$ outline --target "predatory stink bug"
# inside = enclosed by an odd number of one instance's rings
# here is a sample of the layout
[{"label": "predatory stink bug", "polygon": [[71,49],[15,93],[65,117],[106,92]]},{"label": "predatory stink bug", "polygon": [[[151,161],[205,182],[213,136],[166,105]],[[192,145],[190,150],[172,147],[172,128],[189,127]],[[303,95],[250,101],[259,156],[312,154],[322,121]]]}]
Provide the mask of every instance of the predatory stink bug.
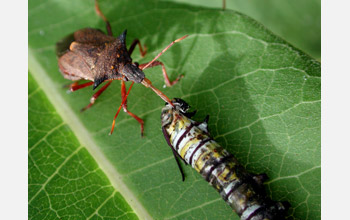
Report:
[{"label": "predatory stink bug", "polygon": [[[170,99],[158,89],[153,86],[150,80],[145,77],[144,69],[156,66],[161,65],[166,85],[171,86],[178,82],[181,76],[174,81],[170,81],[166,72],[164,64],[157,60],[165,51],[175,43],[180,41],[187,37],[186,35],[172,42],[155,57],[152,61],[140,65],[136,62],[132,62],[131,55],[137,44],[143,57],[146,53],[146,48],[143,49],[138,39],[135,39],[128,50],[125,43],[126,39],[126,29],[122,34],[117,37],[113,37],[110,23],[100,10],[97,0],[95,0],[95,5],[96,13],[105,21],[108,34],[104,34],[101,30],[90,28],[85,28],[77,31],[63,39],[56,44],[56,51],[58,58],[58,64],[60,71],[66,79],[77,81],[70,85],[70,91],[74,91],[92,85],[95,90],[101,83],[105,82],[107,83],[92,96],[88,105],[81,110],[81,112],[91,107],[95,101],[101,94],[110,85],[113,80],[121,80],[121,93],[122,101],[114,118],[110,134],[112,134],[117,116],[122,108],[128,114],[140,123],[141,127],[141,135],[143,135],[144,123],[142,119],[130,112],[127,108],[127,97],[134,83],[140,83],[151,89],[166,102],[172,105]],[[127,92],[125,86],[125,81],[130,81],[132,82]],[[78,84],[78,80],[88,80],[92,82]]]}]

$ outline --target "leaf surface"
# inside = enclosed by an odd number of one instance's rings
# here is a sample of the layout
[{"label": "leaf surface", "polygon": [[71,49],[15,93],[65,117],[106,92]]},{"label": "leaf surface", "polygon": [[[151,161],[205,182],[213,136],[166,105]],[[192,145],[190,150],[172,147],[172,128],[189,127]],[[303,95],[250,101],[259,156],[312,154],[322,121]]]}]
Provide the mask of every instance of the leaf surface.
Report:
[{"label": "leaf surface", "polygon": [[69,127],[61,118],[55,110],[43,92],[33,79],[29,74],[28,90],[29,102],[29,144],[28,156],[29,166],[28,187],[29,219],[111,219],[138,219],[136,215],[129,206],[119,192],[115,190],[106,176],[101,170],[84,146],[81,145]]},{"label": "leaf surface", "polygon": [[[235,10],[251,17],[260,22],[276,34],[300,49],[309,54],[318,60],[321,60],[321,0],[295,0],[291,1],[271,0],[226,0],[226,10]],[[165,0],[163,1],[181,2],[185,4],[191,4],[204,7],[222,8],[223,0]]]},{"label": "leaf surface", "polygon": [[[149,61],[172,41],[188,33],[188,38],[169,49],[160,59],[165,65],[171,79],[175,79],[180,73],[185,75],[179,83],[170,88],[163,88],[164,83],[159,66],[145,71],[148,78],[169,97],[179,97],[185,99],[198,112],[195,119],[202,120],[206,115],[210,115],[209,128],[214,138],[234,155],[249,171],[257,173],[266,172],[270,178],[266,188],[274,200],[288,200],[292,205],[289,214],[291,219],[320,219],[320,63],[275,36],[255,21],[237,12],[198,8],[194,6],[154,1],[101,1],[101,9],[110,21],[115,37],[128,28],[127,46],[137,37],[148,47],[148,54],[142,59],[137,48],[132,56],[135,61],[142,63]],[[93,93],[91,87],[68,94],[62,86],[71,82],[62,78],[58,70],[54,47],[55,43],[65,36],[81,28],[90,27],[105,29],[102,20],[95,14],[93,2],[80,0],[76,1],[49,1],[29,1],[29,68],[35,79],[77,137],[84,145],[112,183],[118,183],[126,187],[118,190],[134,210],[144,209],[153,219],[238,219],[237,215],[229,208],[215,191],[190,167],[185,167],[186,181],[183,183],[172,154],[161,133],[160,112],[165,103],[150,90],[140,85],[134,85],[128,100],[128,109],[145,120],[145,137],[141,139],[139,124],[126,114],[119,114],[114,135],[108,135],[113,117],[121,101],[119,81],[115,81],[101,96],[92,108],[81,114],[80,109],[87,105]],[[143,207],[135,207],[131,200]],[[141,219],[146,217],[136,211]]]}]

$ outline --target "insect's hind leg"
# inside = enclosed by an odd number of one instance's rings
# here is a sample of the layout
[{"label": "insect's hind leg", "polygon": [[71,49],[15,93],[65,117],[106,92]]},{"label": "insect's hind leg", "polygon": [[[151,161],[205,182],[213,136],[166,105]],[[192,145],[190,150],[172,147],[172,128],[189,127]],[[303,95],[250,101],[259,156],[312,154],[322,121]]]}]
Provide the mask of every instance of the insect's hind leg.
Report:
[{"label": "insect's hind leg", "polygon": [[[129,111],[128,112],[127,105],[127,100],[125,100],[125,101],[122,105],[124,112],[126,112],[128,114],[140,123],[141,129],[141,136],[143,136],[144,128],[144,121],[140,118],[134,114]],[[125,84],[123,80],[121,80],[121,93],[122,101],[126,95],[126,89]]]},{"label": "insect's hind leg", "polygon": [[109,36],[113,36],[111,26],[109,22],[102,12],[99,7],[98,0],[95,0],[95,10],[98,15],[103,19],[106,24],[106,28]]},{"label": "insect's hind leg", "polygon": [[110,81],[107,83],[94,94],[90,99],[90,103],[88,105],[81,109],[81,113],[82,112],[86,110],[92,106],[100,95],[106,90],[111,83],[113,81]]},{"label": "insect's hind leg", "polygon": [[134,40],[131,45],[128,51],[129,55],[131,55],[134,50],[137,44],[139,47],[141,56],[144,57],[147,52],[147,48],[145,45],[142,49],[142,46],[139,40],[140,39],[134,39]]},{"label": "insect's hind leg", "polygon": [[170,81],[164,65],[162,62],[158,61],[152,61],[154,62],[150,61],[152,62],[149,66],[148,64],[150,63],[140,64],[139,67],[141,69],[143,69],[143,67],[150,68],[152,67],[161,65],[162,66],[162,70],[164,79],[167,86],[170,87],[178,82],[183,76],[183,75],[178,76],[174,81]]}]

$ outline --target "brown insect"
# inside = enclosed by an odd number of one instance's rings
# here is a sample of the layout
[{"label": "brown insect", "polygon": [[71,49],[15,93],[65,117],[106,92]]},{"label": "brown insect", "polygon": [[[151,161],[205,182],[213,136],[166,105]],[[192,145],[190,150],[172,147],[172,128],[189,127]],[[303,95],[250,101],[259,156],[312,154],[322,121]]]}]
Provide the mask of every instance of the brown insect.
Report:
[{"label": "brown insect", "polygon": [[[157,60],[163,53],[175,43],[180,41],[187,37],[186,35],[172,42],[155,57],[152,61],[140,65],[136,62],[132,62],[131,54],[138,44],[142,58],[146,53],[146,48],[142,48],[140,41],[136,38],[132,43],[128,50],[125,43],[126,37],[126,29],[118,38],[113,37],[111,26],[109,22],[100,10],[98,4],[97,0],[95,0],[95,6],[96,12],[105,22],[108,35],[104,34],[101,30],[90,28],[81,29],[63,39],[56,44],[56,50],[58,58],[58,64],[59,68],[64,78],[75,81],[77,81],[69,85],[71,91],[75,91],[93,85],[93,90],[97,88],[101,83],[106,82],[106,84],[101,88],[91,97],[90,102],[87,106],[81,109],[81,112],[91,107],[99,96],[106,90],[113,80],[121,80],[121,93],[122,101],[114,118],[110,134],[112,134],[115,125],[115,121],[121,109],[140,123],[141,127],[141,135],[143,135],[144,127],[144,123],[142,119],[130,112],[127,108],[127,97],[134,83],[140,83],[151,89],[166,102],[172,105],[170,99],[158,89],[153,86],[150,80],[146,78],[143,69],[161,65],[164,78],[167,86],[173,86],[182,76],[173,81],[169,80],[164,64]],[[132,83],[126,93],[125,81],[131,81]],[[79,84],[77,80],[89,80],[90,82]]]}]

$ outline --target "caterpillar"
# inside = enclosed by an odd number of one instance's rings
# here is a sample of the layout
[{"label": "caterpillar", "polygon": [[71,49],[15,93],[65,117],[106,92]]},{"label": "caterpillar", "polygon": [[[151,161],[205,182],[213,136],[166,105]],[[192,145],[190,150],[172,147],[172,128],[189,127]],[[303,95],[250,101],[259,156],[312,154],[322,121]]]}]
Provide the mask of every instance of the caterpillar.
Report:
[{"label": "caterpillar", "polygon": [[173,106],[167,103],[162,110],[161,118],[163,134],[168,144],[171,148],[179,167],[184,181],[184,174],[178,161],[177,157],[183,160],[187,164],[191,165],[211,185],[219,192],[221,196],[232,209],[240,216],[241,220],[266,220],[285,219],[286,212],[290,206],[288,202],[277,202],[273,201],[267,196],[262,183],[267,180],[267,174],[259,174],[257,175],[247,172],[243,166],[238,163],[237,159],[214,140],[210,136],[207,123],[209,119],[209,115],[205,118],[203,122],[196,122],[190,118],[197,112],[188,112],[190,106],[182,99],[176,98],[172,100]]}]

